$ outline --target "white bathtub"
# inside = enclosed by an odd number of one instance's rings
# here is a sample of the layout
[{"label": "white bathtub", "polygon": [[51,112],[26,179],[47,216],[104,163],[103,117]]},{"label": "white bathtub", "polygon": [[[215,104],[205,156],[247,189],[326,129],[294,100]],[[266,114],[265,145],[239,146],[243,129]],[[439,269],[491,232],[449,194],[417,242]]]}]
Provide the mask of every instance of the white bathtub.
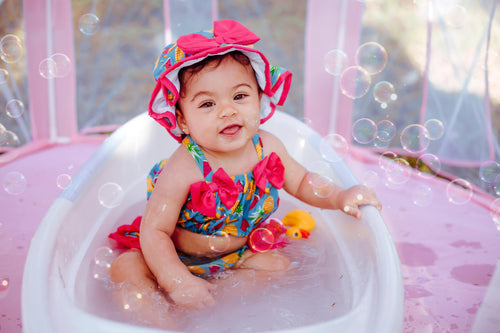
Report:
[{"label": "white bathtub", "polygon": [[[145,176],[154,163],[172,153],[178,144],[171,139],[166,131],[145,114],[130,121],[113,134],[81,169],[70,187],[57,198],[41,223],[32,241],[24,270],[22,297],[22,313],[23,329],[25,333],[110,332],[131,333],[140,332],[165,332],[161,330],[142,327],[106,318],[91,310],[94,302],[98,302],[90,290],[93,284],[90,269],[94,251],[105,242],[107,234],[115,229],[116,225],[126,223],[140,213],[145,199]],[[336,303],[342,303],[343,310],[320,322],[279,330],[281,332],[377,332],[381,333],[402,332],[403,314],[403,288],[398,257],[393,243],[384,222],[374,207],[363,207],[363,219],[359,222],[337,211],[324,211],[308,207],[283,192],[282,206],[305,208],[313,213],[317,223],[317,232],[331,240],[332,252],[343,272],[342,297]],[[291,155],[306,166],[320,159],[319,146],[321,137],[301,122],[283,113],[278,112],[264,127],[281,137]],[[119,184],[122,189],[123,198],[120,205],[113,208],[102,207],[97,198],[100,186],[109,182]],[[356,180],[342,161],[330,162],[335,171],[338,183],[347,186],[357,184]]]}]

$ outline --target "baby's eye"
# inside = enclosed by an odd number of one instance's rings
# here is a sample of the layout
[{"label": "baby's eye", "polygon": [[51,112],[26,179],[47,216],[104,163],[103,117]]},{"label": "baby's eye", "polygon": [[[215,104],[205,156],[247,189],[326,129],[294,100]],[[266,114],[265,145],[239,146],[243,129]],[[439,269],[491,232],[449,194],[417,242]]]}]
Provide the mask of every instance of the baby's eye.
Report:
[{"label": "baby's eye", "polygon": [[201,108],[209,108],[215,105],[214,104],[213,102],[212,102],[205,102],[201,104],[200,107]]},{"label": "baby's eye", "polygon": [[236,100],[240,100],[248,96],[249,95],[245,94],[241,93],[242,94],[238,94],[233,98]]}]

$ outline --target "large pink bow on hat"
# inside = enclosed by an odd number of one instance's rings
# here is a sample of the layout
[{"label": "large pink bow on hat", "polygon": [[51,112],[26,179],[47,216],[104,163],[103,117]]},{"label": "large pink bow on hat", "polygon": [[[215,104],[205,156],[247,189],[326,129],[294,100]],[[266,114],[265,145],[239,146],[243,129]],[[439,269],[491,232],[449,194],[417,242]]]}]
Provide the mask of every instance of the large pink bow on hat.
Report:
[{"label": "large pink bow on hat", "polygon": [[284,167],[281,160],[277,154],[273,152],[258,163],[254,168],[253,172],[255,180],[256,185],[261,191],[265,191],[268,181],[275,187],[279,189],[283,188],[284,182]]},{"label": "large pink bow on hat", "polygon": [[211,184],[204,181],[196,182],[190,186],[190,190],[193,210],[197,211],[206,216],[215,217],[217,212],[217,205],[215,197],[216,191],[219,195],[220,200],[226,208],[231,208],[236,202],[243,187],[239,182],[234,182],[227,174],[224,170],[220,168],[213,174]]},{"label": "large pink bow on hat", "polygon": [[260,40],[260,38],[237,21],[231,20],[214,21],[214,38],[208,38],[201,34],[190,34],[179,37],[177,41],[177,46],[187,54],[194,54],[218,47],[224,44],[231,44],[250,45],[255,43]]}]

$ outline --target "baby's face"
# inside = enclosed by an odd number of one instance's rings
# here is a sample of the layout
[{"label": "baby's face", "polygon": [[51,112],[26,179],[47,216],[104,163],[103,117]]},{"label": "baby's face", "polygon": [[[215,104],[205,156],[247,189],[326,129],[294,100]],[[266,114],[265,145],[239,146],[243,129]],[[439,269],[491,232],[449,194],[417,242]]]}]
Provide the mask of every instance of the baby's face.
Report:
[{"label": "baby's face", "polygon": [[182,112],[176,116],[181,129],[192,137],[194,141],[204,149],[217,153],[233,152],[244,147],[257,132],[260,122],[260,95],[257,82],[251,65],[243,65],[230,56],[223,59],[219,65],[209,64],[189,79],[179,100],[179,106]]}]

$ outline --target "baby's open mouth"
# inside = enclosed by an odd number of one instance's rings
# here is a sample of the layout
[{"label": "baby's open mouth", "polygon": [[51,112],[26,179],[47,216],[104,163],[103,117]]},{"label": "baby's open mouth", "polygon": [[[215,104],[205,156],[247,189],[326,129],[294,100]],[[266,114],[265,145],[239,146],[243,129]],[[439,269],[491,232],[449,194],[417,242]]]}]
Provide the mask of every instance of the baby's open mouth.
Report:
[{"label": "baby's open mouth", "polygon": [[231,125],[224,128],[220,133],[224,135],[233,135],[238,133],[242,126],[235,124],[236,125]]}]

